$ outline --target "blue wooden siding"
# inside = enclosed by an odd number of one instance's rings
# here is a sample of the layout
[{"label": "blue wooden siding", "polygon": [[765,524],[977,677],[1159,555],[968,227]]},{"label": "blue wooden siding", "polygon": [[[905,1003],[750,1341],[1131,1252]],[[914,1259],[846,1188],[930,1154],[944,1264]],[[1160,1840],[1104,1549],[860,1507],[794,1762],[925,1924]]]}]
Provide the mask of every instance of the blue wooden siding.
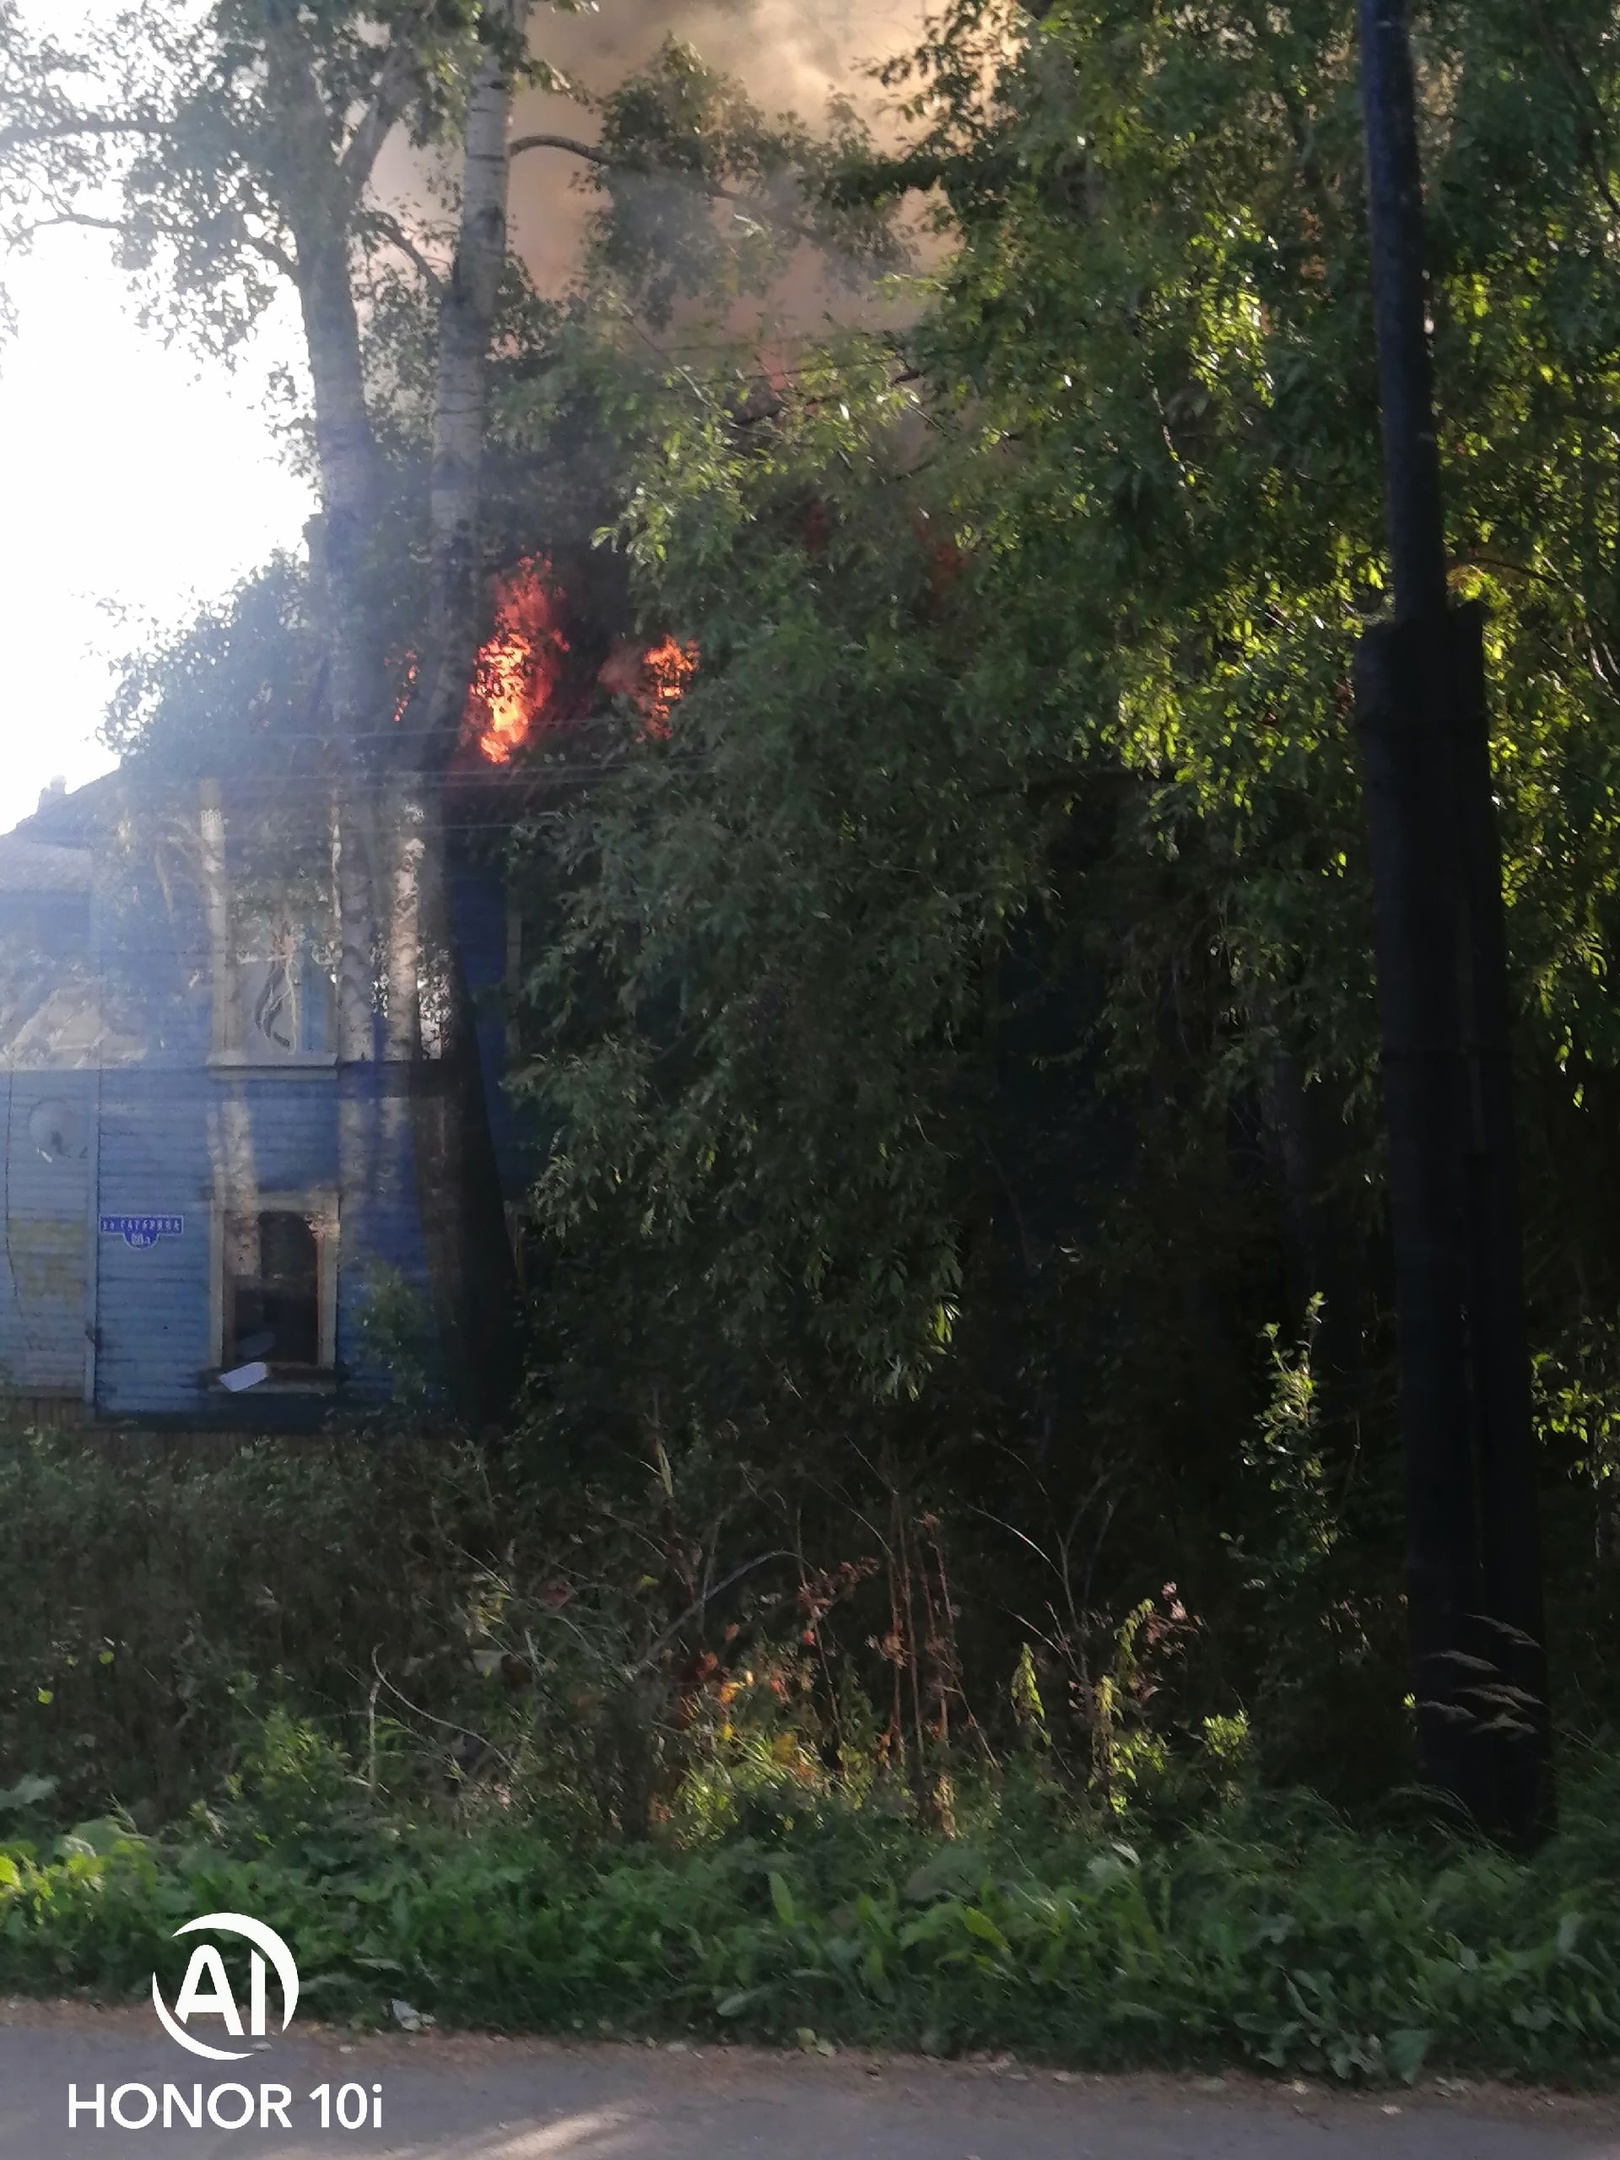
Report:
[{"label": "blue wooden siding", "polygon": [[202,1069],[209,1053],[211,1022],[210,952],[200,898],[194,886],[172,873],[160,880],[150,862],[107,865],[98,883],[95,957],[110,1022],[131,1040],[139,1041],[141,1062],[172,1068]]},{"label": "blue wooden siding", "polygon": [[506,1069],[506,1022],[502,1002],[507,976],[507,898],[504,884],[491,867],[460,869],[451,882],[452,907],[468,985],[478,1014],[477,1029],[487,1109],[503,1185],[509,1198],[516,1198],[532,1177],[526,1129],[503,1083]]},{"label": "blue wooden siding", "polygon": [[[209,1407],[212,1271],[211,1222],[214,1182],[209,1129],[218,1089],[205,1064],[210,1038],[209,953],[200,896],[191,880],[144,848],[138,856],[106,848],[98,863],[94,953],[109,1019],[131,1051],[102,1076],[96,1193],[95,1408],[111,1418],[200,1418]],[[142,1249],[99,1229],[102,1216],[180,1216],[184,1230]]]},{"label": "blue wooden siding", "polygon": [[337,1357],[347,1376],[348,1393],[361,1402],[387,1399],[392,1380],[366,1330],[365,1318],[380,1269],[401,1282],[417,1302],[425,1321],[431,1312],[429,1276],[421,1226],[405,1069],[366,1061],[341,1067],[338,1079],[344,1098],[363,1112],[369,1160],[360,1188],[344,1187],[338,1299]]},{"label": "blue wooden siding", "polygon": [[119,1235],[97,1234],[96,1407],[114,1417],[192,1415],[206,1406],[203,1378],[210,1352],[210,1219],[212,1176],[208,1146],[209,1076],[200,1069],[184,1072],[153,1065],[132,1065],[103,1075],[97,1216],[163,1214],[183,1216],[183,1235],[161,1238],[148,1249],[134,1249]]},{"label": "blue wooden siding", "polygon": [[[379,1268],[416,1294],[425,1319],[432,1309],[411,1135],[408,1069],[370,1061],[274,1071],[211,1067],[213,958],[195,861],[178,845],[122,846],[109,821],[95,846],[95,894],[40,902],[51,917],[50,960],[77,967],[95,984],[104,1022],[99,1069],[31,1073],[14,1114],[0,1119],[14,1179],[0,1213],[19,1245],[60,1244],[49,1313],[28,1295],[26,1268],[0,1264],[0,1370],[17,1358],[16,1385],[77,1391],[83,1384],[87,1330],[93,1322],[94,1407],[105,1418],[200,1427],[245,1421],[258,1428],[313,1422],[327,1413],[327,1393],[226,1395],[212,1378],[218,1287],[213,1218],[217,1197],[228,1190],[336,1195],[339,1213],[336,1354],[344,1395],[360,1402],[386,1393],[388,1379],[365,1336],[364,1313]],[[519,1190],[527,1175],[521,1126],[501,1085],[506,1032],[498,1001],[507,966],[505,890],[494,871],[461,869],[452,880],[452,902],[469,987],[479,1004],[478,1032],[493,1134],[507,1190]],[[26,1162],[11,1131],[42,1087],[83,1102],[87,1144],[72,1192],[59,1165]],[[142,1245],[99,1229],[100,1217],[183,1217],[183,1230]],[[339,1142],[346,1108],[361,1132],[360,1161]],[[190,814],[184,792],[170,813],[176,831]],[[47,1353],[23,1370],[21,1352],[42,1343]]]},{"label": "blue wooden siding", "polygon": [[[86,1361],[88,1220],[95,1123],[95,1072],[44,1068],[0,1071],[0,1356],[0,1383],[31,1394],[82,1395]],[[35,1113],[43,1111],[47,1122],[66,1127],[61,1150],[43,1151]]]}]

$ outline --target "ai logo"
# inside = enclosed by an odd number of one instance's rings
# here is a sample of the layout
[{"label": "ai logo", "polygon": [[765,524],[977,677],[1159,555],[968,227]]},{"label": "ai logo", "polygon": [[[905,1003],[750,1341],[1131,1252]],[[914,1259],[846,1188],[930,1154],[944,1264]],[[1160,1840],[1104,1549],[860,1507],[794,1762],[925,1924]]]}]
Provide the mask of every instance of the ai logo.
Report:
[{"label": "ai logo", "polygon": [[[172,2015],[164,2001],[155,1973],[152,1980],[152,1999],[158,2017],[171,2038],[197,2056],[216,2061],[242,2060],[251,2050],[218,2048],[192,2036],[184,2027],[198,2013],[220,2016],[227,2036],[244,2038],[242,2018],[228,1981],[220,1951],[212,1944],[201,1944],[192,1953]],[[298,1969],[287,1945],[275,1931],[258,1920],[239,1914],[215,1913],[190,1921],[175,1931],[176,1937],[207,1931],[241,1936],[252,1946],[249,1974],[249,2014],[247,2036],[261,2040],[267,2032],[266,2003],[267,1958],[278,1979],[282,2001],[281,2031],[285,2031],[295,2013],[299,1992]]]}]

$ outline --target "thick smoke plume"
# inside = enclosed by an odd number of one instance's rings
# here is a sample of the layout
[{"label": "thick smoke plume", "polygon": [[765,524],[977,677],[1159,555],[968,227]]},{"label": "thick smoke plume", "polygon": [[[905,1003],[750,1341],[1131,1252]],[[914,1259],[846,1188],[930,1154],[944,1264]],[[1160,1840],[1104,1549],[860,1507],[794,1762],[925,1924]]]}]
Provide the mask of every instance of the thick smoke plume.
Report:
[{"label": "thick smoke plume", "polygon": [[761,102],[815,109],[831,91],[851,88],[862,60],[881,57],[912,40],[921,23],[921,0],[602,0],[598,11],[570,16],[541,11],[536,18],[537,38],[562,66],[573,68],[595,88],[642,63],[662,39],[673,34],[696,46],[712,62],[742,75]]},{"label": "thick smoke plume", "polygon": [[[532,35],[536,50],[592,94],[606,92],[647,61],[671,34],[694,46],[709,63],[737,76],[767,111],[793,109],[814,123],[837,92],[869,111],[876,101],[862,64],[887,57],[917,40],[926,0],[601,0],[594,12],[567,15],[538,7]],[[543,291],[565,282],[577,259],[587,200],[569,184],[574,175],[562,153],[534,152],[520,160],[513,177],[513,240]],[[565,100],[533,93],[520,102],[515,132],[552,131],[588,138],[595,132],[590,116]]]}]

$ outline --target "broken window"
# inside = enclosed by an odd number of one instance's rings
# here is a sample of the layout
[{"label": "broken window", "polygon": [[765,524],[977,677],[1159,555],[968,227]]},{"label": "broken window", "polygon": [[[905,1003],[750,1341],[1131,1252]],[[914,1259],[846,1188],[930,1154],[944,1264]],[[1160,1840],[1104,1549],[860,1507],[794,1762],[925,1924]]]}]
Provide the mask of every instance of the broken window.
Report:
[{"label": "broken window", "polygon": [[215,1065],[261,1067],[330,1063],[336,1052],[337,921],[330,866],[307,833],[297,837],[246,818],[241,833],[233,827],[228,860],[225,816],[217,783],[203,783],[200,838],[201,883],[209,937],[212,1004],[210,1062]]},{"label": "broken window", "polygon": [[236,1001],[234,1050],[249,1063],[269,1063],[327,1056],[336,1049],[336,993],[331,971],[317,950],[317,940],[309,927],[283,922],[247,930],[235,969]]},{"label": "broken window", "polygon": [[326,1263],[320,1224],[308,1214],[282,1207],[226,1217],[222,1364],[231,1368],[262,1361],[272,1370],[316,1371],[333,1363],[326,1316],[330,1305],[324,1271]]}]

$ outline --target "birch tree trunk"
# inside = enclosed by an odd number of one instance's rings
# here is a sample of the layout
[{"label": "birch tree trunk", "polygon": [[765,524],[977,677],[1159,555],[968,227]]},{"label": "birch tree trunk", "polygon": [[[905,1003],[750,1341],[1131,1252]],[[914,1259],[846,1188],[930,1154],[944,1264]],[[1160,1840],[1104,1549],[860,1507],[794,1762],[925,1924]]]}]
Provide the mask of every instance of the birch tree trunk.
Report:
[{"label": "birch tree trunk", "polygon": [[[493,40],[475,79],[466,122],[462,197],[456,258],[441,300],[430,495],[431,567],[429,640],[420,693],[405,717],[401,755],[424,776],[443,772],[454,755],[482,628],[481,500],[490,341],[505,259],[513,56],[521,47],[531,0],[507,0]],[[453,870],[443,791],[429,782],[422,792],[422,932],[425,944],[442,956],[446,1032],[436,1072],[422,1066],[412,1097],[414,1152],[424,1223],[432,1225],[441,1302],[453,1301],[440,1326],[461,1357],[463,1397],[482,1420],[495,1415],[516,1384],[517,1280],[493,1140],[474,1008],[454,919]]]},{"label": "birch tree trunk", "polygon": [[324,596],[333,717],[340,755],[350,767],[375,749],[387,689],[368,604],[366,568],[374,546],[380,494],[379,453],[366,395],[359,323],[351,273],[355,213],[402,100],[380,79],[371,114],[339,154],[308,35],[293,9],[268,10],[265,34],[266,86],[287,219],[296,245],[295,274],[314,401],[315,437],[322,505],[317,579]]},{"label": "birch tree trunk", "polygon": [[[339,895],[342,920],[340,1159],[353,1215],[382,1222],[403,1196],[394,1191],[408,1156],[414,1171],[415,1205],[447,1375],[464,1408],[482,1420],[495,1415],[511,1386],[516,1287],[472,1006],[452,908],[453,873],[443,813],[442,777],[454,754],[482,625],[479,528],[489,342],[505,257],[511,80],[531,0],[497,0],[468,106],[458,247],[441,299],[430,499],[430,613],[418,691],[397,727],[369,588],[381,492],[379,454],[367,400],[349,257],[355,208],[371,167],[362,160],[335,175],[324,115],[296,26],[283,21],[270,37],[271,78],[304,182],[297,210],[298,286],[313,389],[322,508],[314,555],[324,603],[340,779]],[[444,1009],[434,1059],[423,1058],[418,1017],[422,965],[435,971]],[[378,1035],[377,931],[384,929],[387,1016]]]},{"label": "birch tree trunk", "polygon": [[405,754],[418,769],[442,768],[454,753],[482,626],[480,528],[489,349],[506,252],[512,86],[510,58],[525,33],[532,0],[505,0],[496,37],[475,79],[466,122],[462,196],[456,257],[441,300],[430,493],[432,564],[428,650],[421,691],[405,718]]},{"label": "birch tree trunk", "polygon": [[375,541],[380,491],[377,446],[365,395],[359,327],[349,275],[346,238],[320,234],[300,244],[299,296],[314,399],[316,445],[322,504],[316,573],[323,592],[332,714],[340,759],[352,776],[376,760],[388,711],[388,685],[368,589],[368,570]]}]

